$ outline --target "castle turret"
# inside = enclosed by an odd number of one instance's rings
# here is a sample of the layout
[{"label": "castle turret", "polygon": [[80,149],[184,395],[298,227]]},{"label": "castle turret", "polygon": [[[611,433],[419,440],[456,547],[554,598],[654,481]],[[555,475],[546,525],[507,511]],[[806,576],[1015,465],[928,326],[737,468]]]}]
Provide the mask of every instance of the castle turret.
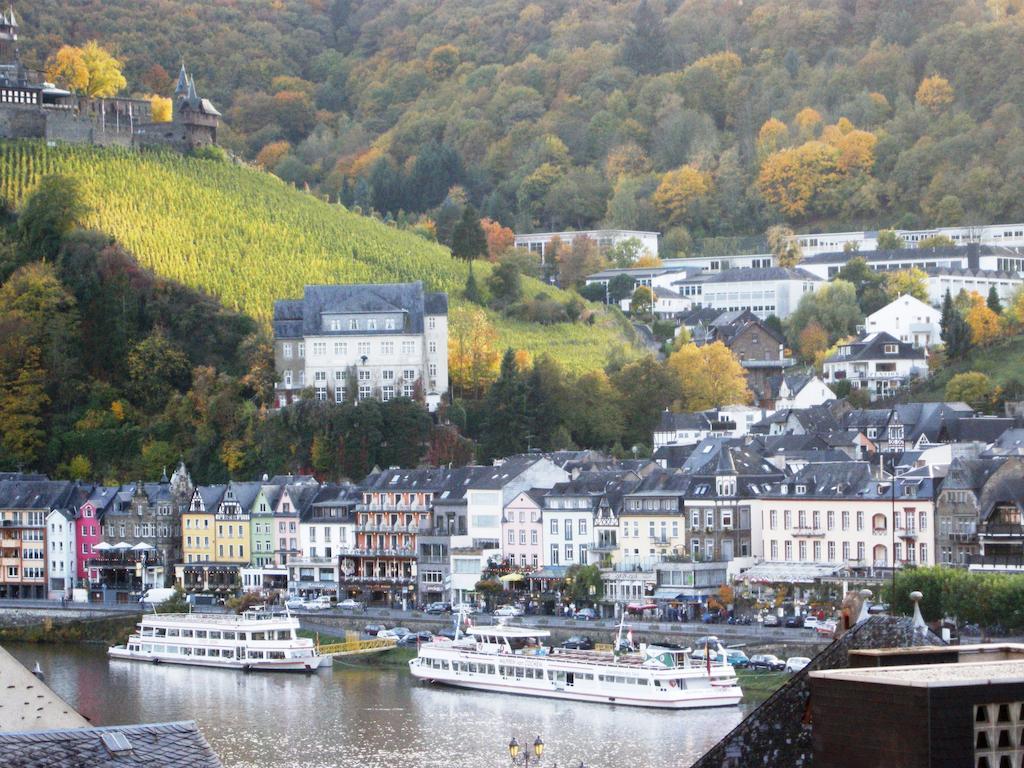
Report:
[{"label": "castle turret", "polygon": [[0,12],[0,72],[7,74],[17,69],[19,59],[18,50],[18,23],[14,11],[13,4],[6,11]]},{"label": "castle turret", "polygon": [[184,62],[182,62],[178,75],[176,87],[174,93],[174,98],[177,99],[186,97],[188,89],[188,75],[185,68]]}]

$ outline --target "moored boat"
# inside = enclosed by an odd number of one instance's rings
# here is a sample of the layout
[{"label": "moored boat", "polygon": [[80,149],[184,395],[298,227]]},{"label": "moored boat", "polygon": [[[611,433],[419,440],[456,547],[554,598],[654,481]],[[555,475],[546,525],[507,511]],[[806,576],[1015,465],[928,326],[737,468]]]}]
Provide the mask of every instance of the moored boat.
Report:
[{"label": "moored boat", "polygon": [[500,625],[470,628],[465,638],[423,644],[409,664],[412,675],[424,681],[480,690],[642,707],[680,709],[738,705],[742,697],[733,668],[727,664],[692,664],[687,654],[651,646],[645,646],[639,654],[620,654],[546,647],[543,642],[551,633],[541,629]]},{"label": "moored boat", "polygon": [[252,610],[243,614],[157,613],[145,615],[125,645],[109,647],[108,654],[111,658],[236,669],[247,671],[288,671],[311,672],[321,666],[331,664],[331,656],[320,656],[311,639],[296,636],[300,621],[289,613],[274,613]]}]

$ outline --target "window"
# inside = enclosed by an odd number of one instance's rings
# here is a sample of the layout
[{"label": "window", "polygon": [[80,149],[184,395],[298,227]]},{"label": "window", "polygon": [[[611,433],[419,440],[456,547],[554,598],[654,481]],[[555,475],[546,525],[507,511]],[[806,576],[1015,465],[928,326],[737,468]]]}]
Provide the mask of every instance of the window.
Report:
[{"label": "window", "polygon": [[559,531],[558,519],[553,517],[550,521],[550,533],[553,535],[557,535]]},{"label": "window", "polygon": [[395,394],[395,390],[394,386],[390,385],[386,385],[382,387],[382,400],[386,402],[394,399]]},{"label": "window", "polygon": [[572,543],[566,543],[565,546],[565,560],[568,562],[573,561],[574,557],[573,558],[574,549]]},{"label": "window", "polygon": [[559,565],[559,546],[556,544],[552,544],[550,548],[550,554],[551,560],[549,564],[552,565]]},{"label": "window", "polygon": [[347,355],[348,351],[348,347],[347,342],[334,342],[333,348],[335,356],[342,356]]},{"label": "window", "polygon": [[532,545],[536,545],[538,542],[538,533],[536,529],[533,529],[530,536]]},{"label": "window", "polygon": [[813,561],[817,563],[821,561],[821,541],[813,541]]},{"label": "window", "polygon": [[526,529],[520,529],[519,534],[519,541],[520,545],[526,545]]},{"label": "window", "polygon": [[800,561],[806,561],[807,555],[806,541],[802,540],[798,542],[798,555]]},{"label": "window", "polygon": [[774,540],[770,541],[770,548],[771,556],[770,558],[773,562],[778,560],[778,542]]},{"label": "window", "polygon": [[415,369],[405,369],[403,372],[403,379],[407,381],[413,381],[417,378]]},{"label": "window", "polygon": [[335,403],[343,403],[345,400],[347,392],[345,387],[341,386],[335,386]]},{"label": "window", "polygon": [[828,562],[835,562],[836,556],[836,546],[834,541],[828,541],[827,544]]},{"label": "window", "polygon": [[792,560],[792,541],[784,541],[784,560],[788,561]]},{"label": "window", "polygon": [[508,544],[512,545],[513,544],[515,543],[514,531],[511,529],[509,529],[507,538],[508,540]]},{"label": "window", "polygon": [[284,359],[292,359],[293,355],[293,348],[291,343],[284,343],[282,346],[282,353]]},{"label": "window", "polygon": [[865,542],[857,542],[857,560],[863,562],[865,558]]},{"label": "window", "polygon": [[845,510],[842,513],[842,530],[845,531],[849,530],[850,524],[850,515],[849,511]]},{"label": "window", "polygon": [[587,521],[584,519],[578,519],[578,532],[581,537],[587,535]]},{"label": "window", "polygon": [[563,528],[564,536],[565,541],[573,541],[573,528],[571,519],[566,520]]},{"label": "window", "polygon": [[373,331],[377,330],[377,322],[375,318],[371,318],[367,320],[367,330]]},{"label": "window", "polygon": [[401,342],[401,354],[405,356],[414,355],[416,351],[415,346],[416,348],[415,341],[409,340],[405,340]]},{"label": "window", "polygon": [[305,345],[302,341],[297,344],[297,351],[299,359],[305,357]]},{"label": "window", "polygon": [[428,374],[432,379],[436,378],[437,374],[437,365],[431,362],[428,366]]},{"label": "window", "polygon": [[783,521],[783,528],[788,531],[791,527],[791,512],[788,510],[784,510]]},{"label": "window", "polygon": [[394,381],[395,375],[395,371],[390,369],[386,369],[381,371],[381,377],[383,381]]},{"label": "window", "polygon": [[326,342],[312,342],[312,353],[314,357],[326,355]]},{"label": "window", "polygon": [[844,541],[842,544],[842,556],[843,560],[850,560],[850,542]]},{"label": "window", "polygon": [[436,322],[434,317],[429,317],[428,320],[428,328],[432,330],[435,329]]},{"label": "window", "polygon": [[395,319],[393,318],[385,318],[384,322],[384,326],[386,330],[394,330],[396,326]]},{"label": "window", "polygon": [[856,511],[856,530],[862,531],[864,527],[864,511]]},{"label": "window", "polygon": [[369,385],[361,384],[358,388],[358,399],[363,400],[367,399],[371,397],[371,388]]},{"label": "window", "polygon": [[284,370],[283,381],[285,387],[290,388],[292,385],[292,370]]},{"label": "window", "polygon": [[359,342],[357,345],[357,354],[361,356],[368,356],[370,353],[370,342]]},{"label": "window", "polygon": [[358,374],[358,380],[361,382],[368,382],[371,378],[371,371],[367,369],[359,369]]},{"label": "window", "polygon": [[429,353],[434,354],[437,352],[437,343],[434,341],[429,341],[428,344],[428,349]]}]

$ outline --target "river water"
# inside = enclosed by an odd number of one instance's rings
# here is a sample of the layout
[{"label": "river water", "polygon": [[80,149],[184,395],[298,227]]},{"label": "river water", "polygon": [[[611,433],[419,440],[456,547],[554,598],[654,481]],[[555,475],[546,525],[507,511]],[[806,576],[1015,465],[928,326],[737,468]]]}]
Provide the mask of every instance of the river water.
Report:
[{"label": "river water", "polygon": [[507,742],[514,734],[522,744],[541,734],[547,748],[542,765],[570,768],[583,762],[590,768],[685,768],[738,723],[749,707],[674,712],[628,708],[433,687],[415,682],[402,665],[338,664],[311,675],[266,674],[109,660],[103,648],[94,646],[9,644],[7,648],[30,669],[38,660],[51,687],[96,725],[185,720],[195,720],[227,768],[508,768]]}]

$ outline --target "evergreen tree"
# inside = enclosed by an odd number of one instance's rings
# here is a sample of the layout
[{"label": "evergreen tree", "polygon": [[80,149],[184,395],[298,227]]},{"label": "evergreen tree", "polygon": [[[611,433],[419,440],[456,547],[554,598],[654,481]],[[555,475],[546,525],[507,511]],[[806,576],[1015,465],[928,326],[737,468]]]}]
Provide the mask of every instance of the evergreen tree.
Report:
[{"label": "evergreen tree", "polygon": [[953,304],[953,300],[949,289],[947,288],[941,309],[940,324],[940,337],[948,349],[950,341],[948,335],[950,331],[953,315],[956,311]]},{"label": "evergreen tree", "polygon": [[474,273],[472,261],[470,261],[469,272],[464,292],[464,297],[466,300],[482,306],[483,300]]},{"label": "evergreen tree", "polygon": [[640,73],[656,73],[665,62],[666,44],[666,37],[664,21],[655,9],[651,8],[646,0],[641,0],[633,15],[631,28],[626,36],[621,49],[621,58],[624,64]]},{"label": "evergreen tree", "polygon": [[514,350],[509,348],[503,356],[499,376],[488,392],[482,434],[481,445],[485,458],[501,457],[523,452],[527,449],[530,433],[527,384],[516,363]]},{"label": "evergreen tree", "polygon": [[468,260],[487,255],[487,243],[486,236],[480,222],[478,212],[471,204],[467,204],[463,211],[461,219],[453,231],[451,249],[454,256]]},{"label": "evergreen tree", "polygon": [[1002,306],[997,292],[995,286],[991,286],[987,298],[987,304],[988,308],[997,314],[1002,314]]},{"label": "evergreen tree", "polygon": [[527,381],[527,403],[533,438],[531,442],[533,446],[546,450],[559,448],[558,442],[570,442],[564,438],[560,439],[556,436],[560,429],[564,431],[563,420],[568,410],[568,395],[563,372],[557,362],[545,354],[536,359]]}]

